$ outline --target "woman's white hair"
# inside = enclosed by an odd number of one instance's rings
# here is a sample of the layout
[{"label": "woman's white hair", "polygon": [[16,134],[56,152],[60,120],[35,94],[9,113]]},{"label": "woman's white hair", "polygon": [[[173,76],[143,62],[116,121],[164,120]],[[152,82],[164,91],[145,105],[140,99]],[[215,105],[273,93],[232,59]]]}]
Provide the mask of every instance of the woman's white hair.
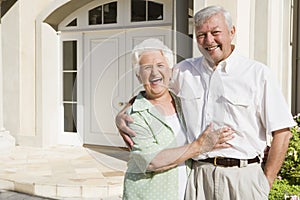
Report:
[{"label": "woman's white hair", "polygon": [[144,52],[149,51],[160,51],[164,57],[165,57],[168,64],[169,68],[173,68],[174,62],[174,58],[173,53],[161,40],[154,38],[149,38],[136,45],[132,51],[131,58],[132,56],[132,64],[135,69],[137,74],[139,67],[140,57]]}]

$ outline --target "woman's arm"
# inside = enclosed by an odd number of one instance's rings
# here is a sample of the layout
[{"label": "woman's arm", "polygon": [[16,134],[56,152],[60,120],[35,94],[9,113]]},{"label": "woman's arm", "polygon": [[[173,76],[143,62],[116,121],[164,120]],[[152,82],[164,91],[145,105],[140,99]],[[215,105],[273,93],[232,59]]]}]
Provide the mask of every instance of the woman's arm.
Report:
[{"label": "woman's arm", "polygon": [[212,125],[210,125],[195,141],[189,144],[180,147],[167,149],[163,150],[157,154],[154,158],[150,163],[147,170],[152,171],[162,171],[167,170],[174,167],[188,159],[198,155],[205,152],[208,152],[215,148],[220,148],[221,145],[223,148],[229,147],[230,145],[222,145],[227,143],[225,142],[233,138],[234,131],[227,127],[222,128],[212,132]]}]

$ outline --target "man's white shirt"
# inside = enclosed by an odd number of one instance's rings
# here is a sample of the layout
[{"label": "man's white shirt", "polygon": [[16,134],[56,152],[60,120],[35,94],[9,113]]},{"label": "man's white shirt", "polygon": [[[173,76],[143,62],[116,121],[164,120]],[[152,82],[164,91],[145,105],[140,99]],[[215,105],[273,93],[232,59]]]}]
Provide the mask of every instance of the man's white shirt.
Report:
[{"label": "man's white shirt", "polygon": [[294,121],[283,96],[273,79],[270,69],[262,63],[237,55],[235,49],[232,54],[225,60],[219,63],[215,71],[212,70],[204,57],[194,58],[188,59],[178,64],[173,71],[173,79],[170,86],[174,93],[181,98],[182,108],[187,126],[187,134],[189,143],[194,141],[205,129],[212,122],[215,130],[224,126],[228,126],[236,131],[234,139],[229,141],[233,148],[217,149],[194,158],[195,159],[202,159],[219,156],[243,159],[253,158],[258,155],[263,155],[263,151],[266,145],[266,138],[268,133],[270,136],[273,131],[294,126]]}]

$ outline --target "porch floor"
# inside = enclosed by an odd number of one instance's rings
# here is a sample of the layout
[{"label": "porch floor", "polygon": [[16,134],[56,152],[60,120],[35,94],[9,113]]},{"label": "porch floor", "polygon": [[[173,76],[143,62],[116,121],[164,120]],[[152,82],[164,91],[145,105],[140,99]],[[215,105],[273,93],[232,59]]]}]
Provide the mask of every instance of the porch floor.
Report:
[{"label": "porch floor", "polygon": [[34,195],[56,199],[68,199],[72,200],[87,199],[91,200],[102,199],[116,200],[121,199],[123,183],[123,179],[129,152],[121,148],[102,147],[92,146],[87,147],[69,146],[58,146],[46,148],[39,148],[16,146],[10,155],[0,155],[0,189],[16,191]]}]

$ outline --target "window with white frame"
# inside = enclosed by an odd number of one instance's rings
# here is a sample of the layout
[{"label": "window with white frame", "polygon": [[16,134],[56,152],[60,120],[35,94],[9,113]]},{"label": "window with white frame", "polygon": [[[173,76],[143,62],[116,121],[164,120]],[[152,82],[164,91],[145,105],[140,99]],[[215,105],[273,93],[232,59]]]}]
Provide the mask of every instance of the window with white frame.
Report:
[{"label": "window with white frame", "polygon": [[129,27],[130,28],[137,26],[143,25],[147,26],[168,25],[172,24],[172,13],[173,9],[172,4],[173,0],[120,0],[116,1],[108,0],[95,0],[75,11],[68,16],[58,24],[58,31],[90,30],[116,28],[122,27],[123,28]]},{"label": "window with white frame", "polygon": [[77,18],[75,18],[75,19],[71,21],[71,22],[66,25],[66,27],[76,27],[77,25]]},{"label": "window with white frame", "polygon": [[163,9],[164,11],[164,5],[161,3],[156,2],[147,0],[143,1],[139,0],[131,0],[131,22],[149,21],[162,20],[164,19],[164,15]]},{"label": "window with white frame", "polygon": [[88,11],[88,15],[89,25],[109,24],[113,23],[117,23],[117,2],[112,2],[102,5],[100,5]]},{"label": "window with white frame", "polygon": [[76,80],[77,74],[77,42],[76,40],[74,41],[63,41],[62,45],[63,47],[63,56],[62,54],[63,62],[63,96],[64,116],[64,131],[67,132],[77,132],[76,123],[77,125],[77,84]]}]

